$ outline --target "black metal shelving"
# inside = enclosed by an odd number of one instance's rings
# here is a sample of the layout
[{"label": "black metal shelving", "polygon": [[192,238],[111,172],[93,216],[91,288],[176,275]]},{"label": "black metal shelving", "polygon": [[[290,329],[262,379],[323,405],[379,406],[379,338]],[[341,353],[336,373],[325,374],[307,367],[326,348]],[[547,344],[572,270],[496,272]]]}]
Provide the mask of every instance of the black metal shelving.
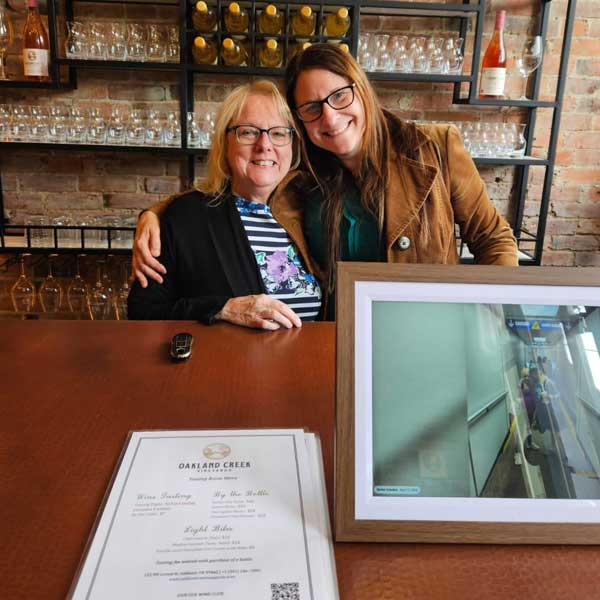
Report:
[{"label": "black metal shelving", "polygon": [[[302,36],[303,40],[321,41],[331,39],[321,34],[324,15],[334,7],[346,6],[349,10],[352,24],[345,37],[334,39],[348,44],[352,53],[356,56],[359,34],[359,16],[366,15],[417,17],[421,16],[459,19],[459,36],[466,38],[470,22],[474,21],[471,73],[462,74],[419,74],[375,71],[367,74],[372,81],[444,83],[453,85],[453,103],[468,106],[518,108],[527,110],[526,130],[526,156],[519,158],[473,158],[478,166],[502,165],[513,166],[516,170],[516,208],[510,221],[518,241],[524,245],[535,246],[533,253],[522,254],[521,264],[540,264],[550,196],[570,46],[577,0],[567,0],[565,24],[556,95],[553,101],[537,101],[540,87],[540,69],[532,75],[533,100],[479,99],[477,90],[486,3],[475,0],[465,0],[450,4],[430,2],[396,2],[385,0],[320,0],[313,2],[302,0],[288,0],[276,3],[284,11],[285,30],[278,36],[264,36],[255,28],[256,18],[251,19],[249,31],[243,35],[254,49],[264,37],[275,37],[284,43],[284,58],[297,38],[290,33],[291,14],[296,8],[304,4],[311,6],[317,15],[317,28],[314,36]],[[191,21],[192,0],[157,0],[156,5],[179,6],[178,21],[180,36],[180,63],[78,60],[59,57],[55,0],[48,0],[49,32],[51,41],[52,81],[45,83],[18,81],[0,82],[0,87],[51,89],[76,87],[77,69],[129,70],[174,72],[178,74],[180,94],[179,98],[182,147],[34,143],[20,142],[1,142],[0,150],[19,148],[46,150],[99,152],[134,152],[179,156],[186,161],[188,182],[193,180],[195,172],[195,157],[206,153],[206,149],[187,147],[187,112],[193,111],[193,84],[196,76],[224,74],[255,76],[282,76],[284,68],[261,68],[252,58],[250,66],[236,67],[193,64],[191,46],[195,31]],[[535,233],[522,228],[529,170],[532,166],[545,169],[538,224]],[[553,109],[553,118],[547,158],[531,158],[537,109]],[[9,238],[8,232],[19,226],[2,225],[3,217],[0,221],[0,250],[4,252],[76,252],[82,249],[52,248],[8,247],[4,240]],[[546,37],[551,0],[541,0],[537,34]],[[240,0],[240,4],[256,17],[258,11],[268,4],[267,0]],[[115,0],[65,0],[65,16],[67,20],[73,19],[73,3],[100,2],[115,2]],[[216,0],[212,3],[220,14],[230,0]],[[212,34],[218,43],[228,34],[220,28]],[[69,81],[60,81],[61,69],[68,68]],[[122,0],[119,4],[146,4],[141,0]],[[84,248],[86,252],[106,252],[106,249]],[[0,186],[0,217],[4,216]],[[465,85],[469,88],[467,94],[462,93]],[[110,251],[127,252],[121,248]]]}]

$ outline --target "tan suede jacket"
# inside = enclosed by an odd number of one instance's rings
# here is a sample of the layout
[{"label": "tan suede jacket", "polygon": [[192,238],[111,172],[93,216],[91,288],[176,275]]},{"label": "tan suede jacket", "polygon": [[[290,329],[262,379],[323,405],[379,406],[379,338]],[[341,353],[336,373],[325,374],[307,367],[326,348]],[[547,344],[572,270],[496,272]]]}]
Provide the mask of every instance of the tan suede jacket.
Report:
[{"label": "tan suede jacket", "polygon": [[[418,127],[419,148],[422,163],[400,154],[393,155],[387,190],[384,224],[388,262],[412,263],[457,264],[459,260],[455,238],[455,223],[459,226],[461,237],[467,244],[477,263],[514,266],[518,264],[516,241],[510,227],[494,206],[488,196],[484,184],[470,155],[465,148],[455,127],[446,125],[422,125]],[[299,249],[309,270],[318,276],[323,274],[311,256],[303,232],[303,196],[314,184],[307,174],[297,171],[289,174],[281,183],[269,201],[274,218],[284,227]],[[423,212],[427,215],[430,233],[426,243],[422,242]],[[151,210],[159,214],[167,203],[154,205]]]},{"label": "tan suede jacket", "polygon": [[[516,241],[509,225],[493,205],[470,155],[464,147],[455,127],[440,125],[418,126],[422,164],[403,155],[394,154],[387,189],[384,226],[388,262],[456,264],[459,260],[455,236],[455,222],[459,227],[462,240],[466,242],[477,263],[514,266],[518,264]],[[290,175],[271,199],[270,206],[274,217],[289,233],[305,257],[309,254],[302,230],[303,189],[310,185],[303,175]],[[422,216],[424,211],[427,216],[430,234],[426,243],[422,242]],[[306,264],[313,265],[309,258]],[[314,266],[314,270],[319,274],[319,269]]]}]

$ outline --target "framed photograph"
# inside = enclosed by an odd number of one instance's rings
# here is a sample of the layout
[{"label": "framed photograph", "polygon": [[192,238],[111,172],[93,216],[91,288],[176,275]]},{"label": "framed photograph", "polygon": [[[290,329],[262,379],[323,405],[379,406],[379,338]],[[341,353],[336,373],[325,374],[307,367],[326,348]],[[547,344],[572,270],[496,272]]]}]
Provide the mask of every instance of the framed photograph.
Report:
[{"label": "framed photograph", "polygon": [[361,263],[339,263],[337,293],[337,387],[335,537],[337,541],[409,541],[422,542],[600,544],[600,274],[599,270]]}]

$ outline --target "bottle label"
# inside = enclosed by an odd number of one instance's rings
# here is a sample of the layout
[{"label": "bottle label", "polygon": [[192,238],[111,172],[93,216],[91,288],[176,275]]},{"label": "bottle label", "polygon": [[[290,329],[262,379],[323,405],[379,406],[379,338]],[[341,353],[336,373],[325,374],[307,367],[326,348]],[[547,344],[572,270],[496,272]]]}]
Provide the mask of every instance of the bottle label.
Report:
[{"label": "bottle label", "polygon": [[23,48],[23,56],[24,72],[25,76],[39,76],[46,77],[49,75],[48,68],[49,51],[44,49],[39,49]]},{"label": "bottle label", "polygon": [[481,89],[481,95],[498,96],[503,96],[504,92],[506,75],[506,67],[500,67],[498,68],[487,68],[482,70]]}]

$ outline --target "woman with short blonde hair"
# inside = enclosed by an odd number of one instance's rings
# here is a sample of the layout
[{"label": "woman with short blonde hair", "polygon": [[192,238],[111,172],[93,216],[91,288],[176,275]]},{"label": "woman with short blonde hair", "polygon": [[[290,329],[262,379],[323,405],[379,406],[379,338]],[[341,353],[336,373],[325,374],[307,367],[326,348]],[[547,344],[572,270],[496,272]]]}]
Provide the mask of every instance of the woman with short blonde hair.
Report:
[{"label": "woman with short blonde hair", "polygon": [[269,202],[278,192],[278,187],[299,160],[299,145],[290,111],[277,88],[269,81],[257,81],[237,88],[225,99],[218,114],[213,144],[208,157],[208,175],[199,189],[189,190],[168,201],[162,215],[161,246],[162,282],[150,281],[149,287],[134,282],[128,301],[129,319],[196,319],[209,324],[219,321],[266,329],[300,327],[302,320],[313,320],[319,312],[321,295],[319,285],[312,273],[310,259],[304,247],[298,247],[271,213]]}]

